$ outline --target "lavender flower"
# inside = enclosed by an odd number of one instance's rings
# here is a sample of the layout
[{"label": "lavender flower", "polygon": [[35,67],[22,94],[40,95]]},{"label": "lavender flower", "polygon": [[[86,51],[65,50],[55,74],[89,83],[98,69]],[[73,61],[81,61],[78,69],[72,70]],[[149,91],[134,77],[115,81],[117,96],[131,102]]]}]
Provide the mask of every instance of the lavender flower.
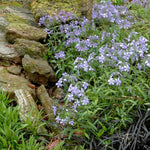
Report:
[{"label": "lavender flower", "polygon": [[96,4],[93,6],[93,10],[92,17],[95,21],[99,20],[106,19],[113,23],[117,23],[118,24],[120,28],[124,28],[129,29],[127,28],[131,27],[132,23],[125,19],[121,19],[121,17],[119,16],[124,15],[126,14],[128,9],[126,8],[128,7],[122,6],[115,6],[112,4],[113,3],[109,1],[105,2],[103,1],[99,4],[101,5]]},{"label": "lavender flower", "polygon": [[66,55],[65,54],[63,51],[59,51],[61,52],[55,54],[55,58],[57,59],[61,58],[59,59],[64,59]]},{"label": "lavender flower", "polygon": [[89,83],[83,82],[82,81],[82,86],[84,89],[85,91],[87,89],[89,85],[87,84]]},{"label": "lavender flower", "polygon": [[97,56],[96,59],[98,59],[99,63],[104,63],[105,59],[105,56],[103,55],[99,55],[101,56]]},{"label": "lavender flower", "polygon": [[150,55],[148,53],[147,58],[145,62],[145,65],[149,67],[150,69]]},{"label": "lavender flower", "polygon": [[77,57],[75,61],[74,62],[74,66],[75,64],[74,69],[77,70],[82,69],[86,72],[95,70],[87,63],[89,62],[83,59],[84,58]]},{"label": "lavender flower", "polygon": [[85,95],[81,101],[82,105],[87,105],[89,102],[89,100],[87,96],[86,97]]},{"label": "lavender flower", "polygon": [[142,67],[138,62],[137,65],[138,70],[141,70],[142,68]]},{"label": "lavender flower", "polygon": [[87,41],[81,40],[83,41],[79,41],[81,42],[77,43],[75,47],[77,51],[82,52],[84,52],[88,50],[89,49],[87,45]]},{"label": "lavender flower", "polygon": [[52,107],[53,109],[53,113],[56,117],[57,107],[53,105]]},{"label": "lavender flower", "polygon": [[74,96],[71,92],[71,94],[68,94],[67,98],[69,101],[70,102],[74,100]]},{"label": "lavender flower", "polygon": [[121,81],[120,78],[116,78],[118,79],[115,79],[116,86],[120,86],[121,85]]},{"label": "lavender flower", "polygon": [[123,71],[128,72],[130,71],[130,67],[128,63],[127,63],[123,66],[119,66],[120,73],[121,72],[125,72]]},{"label": "lavender flower", "polygon": [[63,86],[62,78],[60,78],[56,84],[56,85],[58,88]]},{"label": "lavender flower", "polygon": [[115,83],[115,81],[111,76],[108,81],[109,83],[109,85],[114,85]]},{"label": "lavender flower", "polygon": [[69,124],[73,126],[74,125],[74,121],[72,120],[68,122],[70,123]]}]

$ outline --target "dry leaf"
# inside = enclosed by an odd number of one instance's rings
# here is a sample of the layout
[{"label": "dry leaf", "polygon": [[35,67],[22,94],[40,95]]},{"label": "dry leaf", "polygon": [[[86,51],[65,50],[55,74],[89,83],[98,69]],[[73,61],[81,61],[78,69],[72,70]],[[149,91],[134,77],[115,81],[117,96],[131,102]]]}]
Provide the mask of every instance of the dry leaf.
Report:
[{"label": "dry leaf", "polygon": [[33,89],[36,89],[36,86],[34,84],[28,83],[28,86]]},{"label": "dry leaf", "polygon": [[51,140],[49,144],[45,150],[51,150],[57,147],[59,143],[63,142],[61,141],[63,140],[54,140],[56,141]]}]

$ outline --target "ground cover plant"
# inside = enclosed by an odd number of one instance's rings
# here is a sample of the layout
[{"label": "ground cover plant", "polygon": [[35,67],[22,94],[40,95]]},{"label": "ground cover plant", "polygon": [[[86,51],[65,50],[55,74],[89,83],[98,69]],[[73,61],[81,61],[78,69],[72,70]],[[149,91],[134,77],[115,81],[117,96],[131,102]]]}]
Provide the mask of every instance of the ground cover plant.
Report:
[{"label": "ground cover plant", "polygon": [[[107,1],[98,3],[93,6],[92,23],[86,18],[77,18],[74,14],[67,12],[61,12],[52,16],[47,15],[39,20],[39,25],[45,28],[44,30],[48,32],[49,38],[46,44],[48,48],[47,54],[44,54],[44,58],[48,60],[56,72],[56,76],[58,79],[56,86],[61,88],[65,91],[65,96],[62,100],[55,99],[53,109],[56,119],[55,123],[50,122],[43,119],[47,129],[56,124],[55,128],[61,130],[63,136],[59,140],[54,149],[59,149],[66,150],[70,149],[87,150],[107,150],[111,149],[116,150],[146,150],[150,149],[150,108],[150,75],[149,77],[150,69],[150,10],[148,1],[133,0],[131,4],[125,0],[113,0],[113,2]],[[19,109],[13,100],[9,100],[7,94],[0,92],[0,103],[1,107],[0,114],[0,149],[24,150],[29,149],[42,150],[48,143],[58,132],[53,131],[49,136],[37,134],[39,125],[33,123],[30,117],[23,124],[19,117]]]},{"label": "ground cover plant", "polygon": [[38,142],[42,140],[39,139],[40,136],[37,133],[37,131],[40,125],[34,124],[32,120],[31,122],[30,116],[25,122],[21,122],[20,120],[19,113],[20,112],[18,106],[15,106],[14,104],[14,100],[10,100],[8,95],[6,93],[2,92],[0,92],[0,107],[1,105],[0,114],[0,149],[3,150],[7,149],[16,150],[29,150],[33,149],[38,150],[43,150],[44,148],[43,143]]},{"label": "ground cover plant", "polygon": [[[47,44],[48,48],[48,54],[44,56],[53,66],[56,71],[56,75],[59,79],[55,86],[63,88],[66,95],[63,100],[55,100],[56,104],[53,106],[53,110],[56,117],[56,121],[63,130],[65,143],[63,149],[71,149],[72,145],[76,149],[137,149],[142,147],[138,141],[143,136],[146,140],[141,144],[146,144],[141,148],[145,149],[150,148],[148,140],[149,134],[149,130],[146,126],[149,119],[150,91],[150,82],[149,71],[150,65],[149,42],[150,36],[149,31],[149,0],[144,3],[135,0],[127,5],[122,1],[117,2],[103,1],[93,6],[92,21],[90,22],[85,17],[81,18],[77,18],[74,14],[66,12],[61,12],[52,16],[47,15],[39,19],[39,25],[45,27],[45,31],[49,34],[49,39]],[[133,131],[136,135],[136,139],[128,138],[125,143],[123,140],[126,133],[132,134]],[[141,123],[138,132],[131,130],[136,124],[132,125],[136,120],[138,126],[140,121]],[[145,118],[139,117],[139,122],[137,112],[147,113]],[[142,133],[143,128],[141,124],[145,127],[146,134],[140,136],[139,134]],[[141,29],[142,24],[145,30]]]}]

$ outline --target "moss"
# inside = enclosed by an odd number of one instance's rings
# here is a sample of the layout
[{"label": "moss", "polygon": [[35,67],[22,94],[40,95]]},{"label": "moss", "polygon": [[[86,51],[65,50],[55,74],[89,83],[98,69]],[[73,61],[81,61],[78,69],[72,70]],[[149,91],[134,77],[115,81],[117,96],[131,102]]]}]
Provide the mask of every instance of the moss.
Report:
[{"label": "moss", "polygon": [[0,4],[0,9],[2,9],[10,5],[13,6],[18,7],[22,7],[22,4],[18,2],[13,1],[9,2],[10,1],[6,1],[1,3]]},{"label": "moss", "polygon": [[26,20],[16,15],[9,13],[4,13],[3,16],[9,21],[7,22],[14,23],[23,23],[28,24],[30,23]]},{"label": "moss", "polygon": [[46,40],[47,34],[43,29],[42,29],[31,26],[26,24],[16,23],[11,23],[7,28],[6,26],[5,35],[6,39],[11,43],[14,43],[15,41],[15,39],[20,38],[22,38],[32,40],[38,41],[42,42],[45,38]]},{"label": "moss", "polygon": [[53,15],[54,13],[58,13],[60,11],[72,12],[73,13],[77,16],[80,16],[81,14],[81,2],[77,0],[66,0],[62,1],[58,0],[53,1],[55,0],[48,1],[50,0],[34,0],[31,4],[31,8],[34,16],[36,20],[37,21],[38,21],[40,17],[44,16],[46,14]]}]

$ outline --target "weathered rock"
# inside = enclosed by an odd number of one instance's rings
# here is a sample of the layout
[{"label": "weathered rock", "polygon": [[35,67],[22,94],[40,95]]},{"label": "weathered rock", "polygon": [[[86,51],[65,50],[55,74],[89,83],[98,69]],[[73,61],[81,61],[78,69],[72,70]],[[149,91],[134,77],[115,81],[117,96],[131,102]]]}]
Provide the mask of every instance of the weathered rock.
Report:
[{"label": "weathered rock", "polygon": [[25,55],[23,59],[22,60],[22,64],[24,69],[28,76],[29,80],[33,82],[34,83],[47,85],[49,80],[49,78],[51,82],[55,82],[55,73],[51,67],[48,63],[48,62],[44,60],[39,58],[40,59],[34,59],[29,56],[30,55]]},{"label": "weathered rock", "polygon": [[20,56],[25,56],[23,55],[27,54],[31,57],[36,58],[43,57],[43,53],[46,53],[46,49],[45,48],[41,43],[31,40],[21,39],[17,39],[14,44],[14,48],[18,53]]},{"label": "weathered rock", "polygon": [[21,69],[23,69],[19,66],[13,65],[7,68],[8,72],[13,74],[18,75],[21,73]]},{"label": "weathered rock", "polygon": [[[20,108],[20,117],[22,121],[27,121],[25,120],[30,119],[33,123],[35,125],[40,125],[42,122],[39,120],[42,118],[35,102],[33,98],[29,92],[25,90],[19,89],[20,90],[16,90],[15,93],[16,99],[18,104]],[[37,128],[37,133],[47,133],[47,131],[44,126],[40,126],[38,130]]]},{"label": "weathered rock", "polygon": [[11,45],[7,42],[5,38],[5,34],[4,33],[0,31],[0,60],[9,61],[15,62],[16,63],[20,63],[21,61],[21,59],[17,52],[14,50],[13,45]]},{"label": "weathered rock", "polygon": [[64,95],[64,90],[60,88],[56,88],[53,93],[53,95],[55,98],[60,100],[64,98],[65,94]]},{"label": "weathered rock", "polygon": [[37,94],[38,98],[40,101],[42,105],[43,106],[46,113],[49,119],[49,120],[53,122],[55,119],[55,117],[53,113],[53,106],[52,108],[53,104],[53,100],[51,99],[50,98],[47,92],[45,87],[43,86],[45,85],[41,85],[37,90]]},{"label": "weathered rock", "polygon": [[7,18],[8,22],[13,23],[25,23],[35,26],[37,26],[37,24],[34,19],[31,11],[27,9],[23,8],[16,7],[12,6],[10,6],[6,7],[3,11],[4,12],[3,16],[6,17],[6,20]]},{"label": "weathered rock", "polygon": [[22,77],[15,75],[13,75],[7,72],[6,68],[2,67],[0,67],[0,90],[4,91],[10,94],[10,97],[13,98],[14,96],[14,91],[18,89],[21,89],[29,91],[31,94],[35,95],[35,90],[30,88],[28,85],[29,83],[29,81]]},{"label": "weathered rock", "polygon": [[43,42],[47,37],[47,33],[42,29],[38,28],[25,24],[11,23],[7,28],[6,26],[5,32],[5,36],[8,42],[13,43],[14,43],[17,38],[22,38],[32,40]]},{"label": "weathered rock", "polygon": [[34,0],[26,0],[24,1],[23,2],[23,7],[29,9],[31,8],[31,2]]},{"label": "weathered rock", "polygon": [[9,24],[9,23],[4,17],[0,17],[0,30],[4,31],[5,29]]},{"label": "weathered rock", "polygon": [[2,66],[9,67],[11,64],[11,62],[7,60],[1,60],[0,62],[0,66]]},{"label": "weathered rock", "polygon": [[42,17],[46,15],[46,14],[53,15],[55,12],[56,14],[61,11],[71,12],[78,16],[82,15],[81,14],[81,2],[77,0],[34,0],[31,4],[31,9],[35,19],[38,21],[40,17]]}]

